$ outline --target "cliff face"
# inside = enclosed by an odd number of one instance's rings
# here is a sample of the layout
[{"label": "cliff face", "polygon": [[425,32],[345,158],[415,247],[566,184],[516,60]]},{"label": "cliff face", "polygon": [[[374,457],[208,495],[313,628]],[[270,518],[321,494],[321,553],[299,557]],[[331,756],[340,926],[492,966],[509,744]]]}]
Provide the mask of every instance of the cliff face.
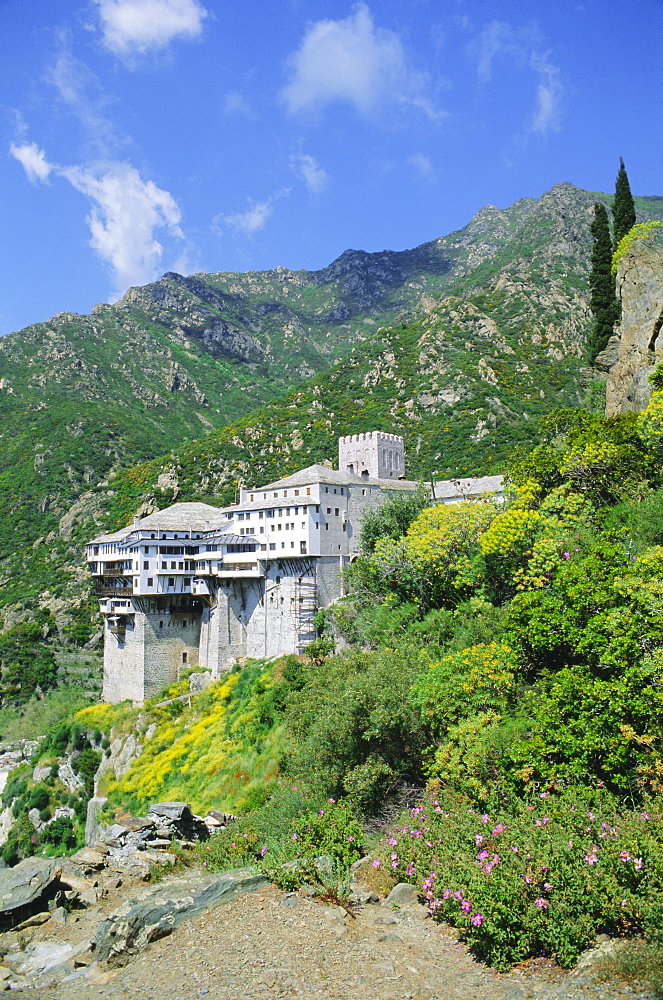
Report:
[{"label": "cliff face", "polygon": [[663,245],[637,243],[620,264],[617,277],[617,292],[622,302],[622,316],[618,339],[613,337],[605,350],[597,359],[598,367],[609,368],[606,397],[606,418],[627,412],[638,412],[647,407],[652,390],[649,378],[658,363],[663,361]]}]

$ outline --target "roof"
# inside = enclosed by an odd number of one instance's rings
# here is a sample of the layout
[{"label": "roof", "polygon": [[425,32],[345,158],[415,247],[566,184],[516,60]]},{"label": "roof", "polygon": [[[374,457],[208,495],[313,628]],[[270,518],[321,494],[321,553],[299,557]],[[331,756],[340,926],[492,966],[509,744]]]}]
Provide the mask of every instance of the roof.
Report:
[{"label": "roof", "polygon": [[97,536],[87,544],[95,544],[121,541],[138,530],[193,531],[203,532],[220,528],[227,522],[228,518],[221,508],[200,502],[180,502],[150,514],[140,519],[137,525],[133,523],[118,531]]},{"label": "roof", "polygon": [[350,473],[332,469],[322,465],[311,465],[289,476],[249,491],[255,493],[318,483],[346,486],[371,484],[383,488],[405,489],[409,490],[416,489],[418,483],[405,480],[358,476]]},{"label": "roof", "polygon": [[461,496],[466,497],[487,493],[499,492],[503,489],[504,477],[500,475],[460,479],[435,482],[435,499],[443,499]]}]

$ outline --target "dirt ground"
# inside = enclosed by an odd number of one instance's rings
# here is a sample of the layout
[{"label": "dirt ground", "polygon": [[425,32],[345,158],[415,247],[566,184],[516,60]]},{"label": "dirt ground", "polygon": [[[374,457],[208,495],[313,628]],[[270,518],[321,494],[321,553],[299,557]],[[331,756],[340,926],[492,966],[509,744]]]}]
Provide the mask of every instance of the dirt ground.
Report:
[{"label": "dirt ground", "polygon": [[[244,1000],[248,998],[322,998],[326,1000],[534,1000],[611,1000],[648,997],[647,992],[618,983],[600,982],[595,976],[592,964],[568,974],[547,961],[535,962],[506,974],[499,974],[474,960],[451,928],[432,922],[424,907],[416,905],[395,910],[382,903],[359,906],[353,919],[337,907],[325,905],[303,894],[286,894],[273,886],[236,898],[179,927],[171,935],[153,943],[119,969],[97,966],[89,953],[79,957],[89,965],[44,974],[28,990],[35,1000],[134,1000]],[[49,940],[82,940],[91,936],[107,910],[119,903],[109,898],[105,906],[47,932]],[[46,938],[47,924],[39,936]]]}]

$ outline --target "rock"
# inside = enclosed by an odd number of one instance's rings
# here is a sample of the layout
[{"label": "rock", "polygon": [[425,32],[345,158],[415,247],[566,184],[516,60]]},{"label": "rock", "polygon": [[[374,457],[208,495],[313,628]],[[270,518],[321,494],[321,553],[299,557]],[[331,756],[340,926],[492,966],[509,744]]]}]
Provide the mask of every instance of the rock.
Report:
[{"label": "rock", "polygon": [[81,849],[71,856],[70,861],[76,864],[89,869],[98,870],[104,867],[105,859],[103,855],[87,847]]},{"label": "rock", "polygon": [[[120,829],[125,835],[127,831],[132,832],[154,829],[156,824],[154,820],[141,817],[126,816],[121,819],[109,829],[114,831]],[[116,837],[122,834],[115,834]]]},{"label": "rock", "polygon": [[618,266],[616,286],[622,305],[622,316],[620,326],[619,358],[609,371],[606,393],[606,418],[627,412],[639,412],[647,406],[653,388],[648,378],[657,363],[663,361],[663,341],[661,321],[663,314],[663,247],[636,242]]},{"label": "rock", "polygon": [[210,684],[212,679],[211,672],[206,671],[204,672],[195,673],[190,675],[189,680],[190,690],[192,694],[198,693],[207,689]]},{"label": "rock", "polygon": [[104,856],[109,855],[110,851],[109,847],[105,844],[100,842],[96,842],[92,848],[95,852]]},{"label": "rock", "polygon": [[83,786],[84,782],[73,770],[69,761],[59,764],[58,775],[59,779],[65,784],[69,792],[74,792]]},{"label": "rock", "polygon": [[5,929],[23,921],[37,912],[44,911],[48,899],[60,890],[58,881],[62,870],[61,866],[55,859],[35,858],[27,858],[14,867],[0,871],[0,929]]},{"label": "rock", "polygon": [[192,820],[191,806],[187,803],[181,802],[160,802],[154,803],[150,806],[149,813],[157,817],[162,817],[171,822],[178,822]]},{"label": "rock", "polygon": [[210,819],[215,821],[222,826],[226,826],[237,818],[232,814],[226,813],[216,809],[209,809],[206,819]]},{"label": "rock", "polygon": [[19,924],[14,928],[17,932],[25,930],[31,927],[35,927],[40,926],[48,921],[51,917],[51,912],[39,912],[28,918]]},{"label": "rock", "polygon": [[99,926],[94,942],[95,957],[100,961],[106,961],[125,952],[135,952],[150,942],[170,934],[181,922],[194,918],[213,907],[241,893],[249,892],[267,885],[269,880],[253,869],[237,869],[217,875],[201,876],[191,876],[171,881],[168,885],[157,885],[146,890],[137,898],[126,902]]},{"label": "rock", "polygon": [[41,782],[48,778],[50,774],[51,769],[51,765],[38,765],[33,769],[32,780],[36,783]]},{"label": "rock", "polygon": [[419,890],[416,886],[406,883],[398,883],[390,892],[385,901],[385,906],[398,906],[400,907],[418,903]]},{"label": "rock", "polygon": [[96,841],[100,839],[103,834],[103,827],[99,820],[100,813],[107,800],[105,798],[94,796],[88,801],[86,818],[85,837],[85,842],[88,847],[92,847]]},{"label": "rock", "polygon": [[31,808],[28,812],[28,818],[34,827],[35,831],[39,832],[41,828],[45,825],[41,820],[39,810],[35,808]]}]

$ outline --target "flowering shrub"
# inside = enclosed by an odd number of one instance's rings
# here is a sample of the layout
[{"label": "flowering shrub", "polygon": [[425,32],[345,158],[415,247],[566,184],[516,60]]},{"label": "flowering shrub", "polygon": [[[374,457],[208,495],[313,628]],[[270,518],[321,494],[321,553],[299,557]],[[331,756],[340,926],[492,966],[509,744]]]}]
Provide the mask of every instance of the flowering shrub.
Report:
[{"label": "flowering shrub", "polygon": [[619,811],[614,800],[600,788],[592,793],[571,787],[557,796],[544,791],[529,804],[514,798],[483,814],[458,798],[432,797],[406,815],[405,822],[381,842],[374,865],[390,868],[397,880],[416,882],[434,918],[461,928],[475,953],[499,969],[509,969],[514,963],[542,953],[554,956],[561,965],[568,968],[599,933],[624,934],[640,930],[653,936],[663,924],[661,893],[663,886],[663,836],[654,810]]}]

